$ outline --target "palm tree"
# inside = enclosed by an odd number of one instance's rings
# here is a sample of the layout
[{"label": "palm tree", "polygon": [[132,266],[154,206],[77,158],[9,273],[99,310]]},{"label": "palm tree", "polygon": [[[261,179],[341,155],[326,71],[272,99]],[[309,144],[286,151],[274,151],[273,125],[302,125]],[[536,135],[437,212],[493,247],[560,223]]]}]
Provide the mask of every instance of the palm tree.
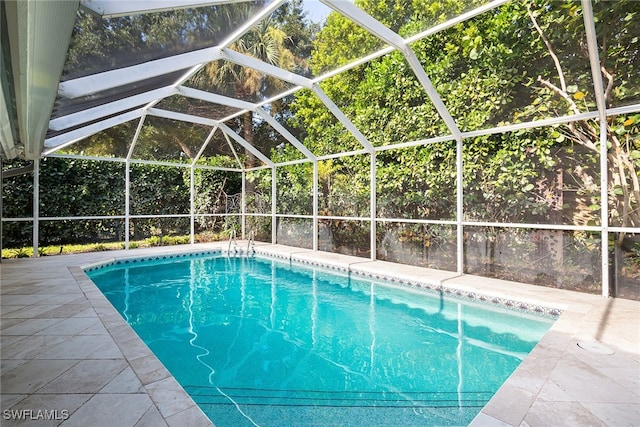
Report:
[{"label": "palm tree", "polygon": [[[225,61],[215,61],[206,65],[200,73],[194,77],[195,84],[204,89],[209,89],[225,95],[252,102],[256,102],[265,97],[265,93],[285,88],[285,82],[273,77],[265,75],[257,70],[241,66]],[[283,31],[275,26],[271,19],[265,19],[253,28],[240,39],[229,46],[230,49],[272,65],[288,70],[293,69],[295,63],[293,54],[285,45],[287,36]],[[252,112],[246,112],[242,117],[242,133],[245,140],[250,144],[254,145],[253,116]],[[252,165],[255,157],[247,151],[247,164]]]}]

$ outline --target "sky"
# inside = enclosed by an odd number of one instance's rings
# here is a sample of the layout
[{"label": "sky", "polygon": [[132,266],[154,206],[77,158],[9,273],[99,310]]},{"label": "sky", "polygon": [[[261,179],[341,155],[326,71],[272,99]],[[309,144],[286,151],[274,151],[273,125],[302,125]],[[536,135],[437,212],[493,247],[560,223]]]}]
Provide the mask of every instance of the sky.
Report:
[{"label": "sky", "polygon": [[307,18],[313,22],[319,23],[324,22],[327,16],[332,10],[323,4],[318,0],[304,0],[303,3],[305,9],[308,13]]}]

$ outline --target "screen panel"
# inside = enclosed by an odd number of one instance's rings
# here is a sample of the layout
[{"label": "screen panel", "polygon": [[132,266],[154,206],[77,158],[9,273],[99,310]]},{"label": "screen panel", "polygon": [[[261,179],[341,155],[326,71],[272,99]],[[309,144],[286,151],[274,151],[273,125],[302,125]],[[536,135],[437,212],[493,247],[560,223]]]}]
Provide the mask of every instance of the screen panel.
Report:
[{"label": "screen panel", "polygon": [[279,217],[278,216],[276,226],[277,228],[276,243],[291,246],[308,249],[313,249],[313,220],[308,218],[301,218]]},{"label": "screen panel", "polygon": [[[476,221],[534,224],[558,224],[592,226],[600,224],[600,173],[597,122],[585,121],[579,123],[491,135],[465,140],[463,149],[464,169],[464,188],[463,199],[465,220]],[[586,138],[586,143],[576,143],[578,133]],[[583,130],[576,130],[577,125]]]},{"label": "screen panel", "polygon": [[456,142],[442,142],[419,147],[411,147],[392,150],[387,150],[377,153],[376,181],[377,217],[382,218],[430,219],[435,220],[455,220],[456,210]]},{"label": "screen panel", "polygon": [[301,163],[292,165],[282,166],[277,168],[276,188],[277,194],[276,213],[280,214],[309,215],[313,214],[313,166],[308,163]]},{"label": "screen panel", "polygon": [[378,224],[376,228],[377,254],[377,259],[392,262],[449,271],[456,271],[457,267],[456,234],[456,225],[402,223],[398,222],[384,222]]},{"label": "screen panel", "polygon": [[600,259],[601,239],[599,233],[578,231],[543,230],[517,228],[484,227],[465,226],[464,231],[465,238],[464,243],[465,259],[464,272],[481,276],[533,284],[543,286],[597,294],[602,293],[601,272],[601,262],[593,262]]},{"label": "screen panel", "polygon": [[342,220],[336,220],[320,219],[319,224],[318,249],[322,251],[369,258],[371,253],[370,244],[370,221]]}]

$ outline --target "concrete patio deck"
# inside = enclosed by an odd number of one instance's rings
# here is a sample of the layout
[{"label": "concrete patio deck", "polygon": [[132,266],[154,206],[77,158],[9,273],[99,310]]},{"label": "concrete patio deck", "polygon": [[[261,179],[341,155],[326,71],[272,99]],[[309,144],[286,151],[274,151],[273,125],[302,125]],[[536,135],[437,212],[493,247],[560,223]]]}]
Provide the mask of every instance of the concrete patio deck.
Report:
[{"label": "concrete patio deck", "polygon": [[[196,426],[212,425],[209,420],[83,272],[81,266],[115,258],[226,248],[226,243],[154,248],[25,259],[4,260],[0,265],[1,425],[68,426]],[[283,257],[346,266],[352,269],[439,283],[445,282],[448,287],[563,309],[563,313],[535,348],[471,424],[478,426],[640,426],[640,303],[559,290],[395,264],[276,245],[258,245],[259,250]]]}]

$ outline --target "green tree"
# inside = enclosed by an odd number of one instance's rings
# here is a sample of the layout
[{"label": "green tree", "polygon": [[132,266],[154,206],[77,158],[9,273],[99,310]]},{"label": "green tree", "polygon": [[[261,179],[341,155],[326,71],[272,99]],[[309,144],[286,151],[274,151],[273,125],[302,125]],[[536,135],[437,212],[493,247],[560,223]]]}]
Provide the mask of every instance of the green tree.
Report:
[{"label": "green tree", "polygon": [[[195,214],[218,214],[226,212],[225,207],[226,197],[230,195],[234,195],[242,191],[241,175],[238,173],[230,173],[226,171],[211,169],[197,168],[194,173]],[[224,227],[224,231],[229,228],[229,224],[225,223],[231,218],[227,218],[212,216],[196,216],[196,223],[200,231],[216,231]],[[228,158],[222,157],[211,157],[206,160],[206,166],[227,167],[236,167],[235,162]],[[190,175],[185,172],[184,177],[186,186],[190,186]]]},{"label": "green tree", "polygon": [[[591,71],[588,64],[588,53],[584,36],[574,35],[573,39],[580,40],[580,46],[575,46],[573,52],[566,52],[566,31],[582,31],[582,9],[571,1],[557,5],[559,12],[552,21],[549,17],[548,7],[537,4],[527,8],[527,15],[540,40],[544,43],[545,48],[541,53],[541,57],[554,63],[554,73],[539,74],[531,84],[535,86],[537,95],[543,99],[543,103],[553,105],[558,114],[576,114],[595,110],[596,106],[591,81]],[[601,72],[604,83],[604,95],[608,107],[622,105],[640,96],[640,53],[637,46],[637,25],[640,20],[640,15],[634,2],[621,1],[617,2],[598,2],[594,8]],[[608,117],[606,130],[608,149],[609,204],[610,222],[617,225],[635,227],[640,226],[640,154],[637,137],[639,129],[640,114],[634,114],[629,116]],[[556,134],[558,140],[566,138],[597,156],[600,150],[599,122],[590,120],[580,120],[563,125]],[[588,187],[591,182],[598,182],[598,174],[585,170],[580,173],[580,181],[584,183],[582,193],[592,193],[586,209],[601,202],[599,193]],[[537,116],[536,105],[531,105],[523,112],[528,117]],[[578,211],[575,222],[580,223],[591,216]],[[582,67],[571,66],[577,61],[587,65]],[[625,235],[621,234],[619,244]]]},{"label": "green tree", "polygon": [[[410,45],[461,130],[472,131],[521,121],[569,115],[596,109],[586,51],[581,6],[573,1],[535,2],[511,2],[463,23],[417,41]],[[466,139],[463,157],[465,219],[495,222],[594,224],[599,223],[598,130],[595,121],[579,121],[562,125]],[[418,140],[450,133],[401,53],[393,52],[322,82],[323,89],[375,146]],[[450,219],[455,211],[455,144],[439,143],[417,148],[378,152],[377,189],[379,214],[394,217]],[[638,99],[638,81],[637,16],[633,2],[596,2],[596,19],[608,105],[625,105]],[[637,117],[633,115],[609,119],[610,183],[613,223],[632,225],[637,211],[637,146]],[[316,40],[312,67],[317,74],[370,52],[380,46],[375,38],[343,17],[332,14]],[[308,132],[305,142],[316,153],[342,152],[360,148],[311,91],[301,91],[297,93],[292,123]],[[413,34],[447,17],[446,8],[461,11],[463,2],[410,3],[416,8],[405,8],[406,14],[392,2],[360,2],[356,3],[386,25],[404,35]],[[498,230],[488,231],[487,242],[497,237]],[[368,174],[365,167],[359,173]]]},{"label": "green tree", "polygon": [[286,2],[279,8],[275,12],[272,17],[275,26],[281,30],[286,36],[284,43],[284,47],[288,50],[293,53],[293,60],[295,64],[291,71],[304,76],[309,76],[311,71],[309,61],[313,47],[313,41],[320,28],[319,24],[313,23],[308,19],[306,13],[303,8],[303,4],[302,0],[291,0]]},{"label": "green tree", "polygon": [[[227,61],[215,61],[206,65],[200,73],[194,79],[196,85],[204,89],[211,89],[217,92],[243,100],[256,102],[266,93],[277,88],[284,88],[284,82],[273,77],[265,75],[257,70],[237,65]],[[285,47],[286,34],[269,19],[265,19],[252,28],[249,32],[237,41],[231,44],[229,48],[267,63],[285,69],[294,69],[294,55]],[[243,114],[241,118],[242,135],[249,144],[255,145],[253,112],[249,111]],[[253,154],[247,150],[246,154],[248,163],[251,167],[255,160]]]}]

